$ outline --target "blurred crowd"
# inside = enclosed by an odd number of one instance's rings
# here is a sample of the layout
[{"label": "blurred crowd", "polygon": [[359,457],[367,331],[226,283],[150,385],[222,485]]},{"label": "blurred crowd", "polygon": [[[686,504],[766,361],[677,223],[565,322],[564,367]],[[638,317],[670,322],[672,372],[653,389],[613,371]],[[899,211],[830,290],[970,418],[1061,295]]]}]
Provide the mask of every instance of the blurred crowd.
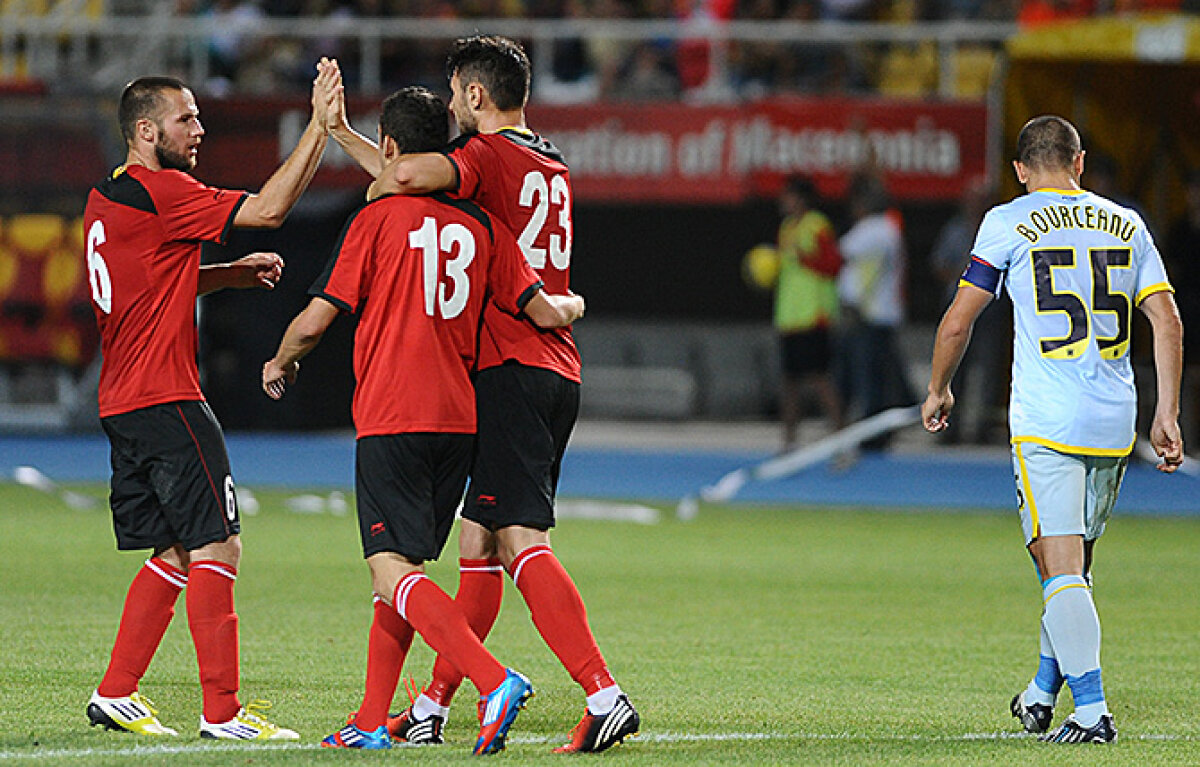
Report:
[{"label": "blurred crowd", "polygon": [[[262,33],[260,21],[270,18],[305,18],[329,21],[332,31],[354,19],[406,18],[437,19],[498,19],[671,20],[700,30],[732,20],[778,20],[904,23],[939,20],[1009,21],[1029,25],[1100,14],[1160,10],[1197,10],[1200,0],[464,0],[178,0],[176,13],[217,17],[220,31],[207,42],[214,77],[208,90],[266,93],[306,87],[312,61],[322,55],[340,58],[351,90],[359,85],[357,42],[336,37],[304,40],[272,39]],[[995,61],[995,45],[964,45],[954,52],[955,83],[940,83],[939,51],[935,42],[847,45],[839,43],[731,41],[717,46],[702,38],[637,41],[596,36],[551,42],[550,71],[538,70],[534,97],[546,101],[705,99],[751,98],[776,93],[880,93],[897,96],[922,96],[938,92],[970,98],[983,96]],[[383,42],[383,90],[406,84],[443,85],[443,41],[392,40]],[[537,40],[525,41],[538,61]]]}]

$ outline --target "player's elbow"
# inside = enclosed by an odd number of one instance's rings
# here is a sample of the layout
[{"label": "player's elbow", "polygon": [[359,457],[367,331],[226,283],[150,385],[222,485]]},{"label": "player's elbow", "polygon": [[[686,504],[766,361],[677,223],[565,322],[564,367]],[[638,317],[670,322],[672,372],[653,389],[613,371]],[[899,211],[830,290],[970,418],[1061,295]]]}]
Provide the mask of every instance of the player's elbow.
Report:
[{"label": "player's elbow", "polygon": [[319,318],[307,315],[302,313],[296,320],[294,328],[296,339],[300,345],[307,348],[318,344],[329,325]]},{"label": "player's elbow", "polygon": [[239,210],[234,222],[235,226],[242,228],[267,229],[276,229],[282,226],[290,210],[282,205],[273,204],[259,195],[251,195]]},{"label": "player's elbow", "polygon": [[961,317],[953,314],[948,314],[943,320],[939,329],[939,334],[944,341],[954,341],[961,340],[970,336],[972,329],[972,322],[968,321]]},{"label": "player's elbow", "polygon": [[395,170],[393,178],[397,185],[399,193],[408,195],[421,194],[434,191],[434,187],[432,186],[418,174],[413,172],[402,163]]}]

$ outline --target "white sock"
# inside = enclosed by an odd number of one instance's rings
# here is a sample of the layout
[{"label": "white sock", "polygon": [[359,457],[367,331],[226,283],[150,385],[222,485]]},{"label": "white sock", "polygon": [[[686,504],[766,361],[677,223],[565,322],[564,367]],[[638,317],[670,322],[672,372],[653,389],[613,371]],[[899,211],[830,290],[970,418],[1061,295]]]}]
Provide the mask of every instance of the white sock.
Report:
[{"label": "white sock", "polygon": [[439,705],[426,695],[421,692],[413,702],[412,707],[413,717],[418,720],[424,720],[433,715],[437,715],[445,719],[448,715],[449,711],[449,707]]},{"label": "white sock", "polygon": [[586,700],[588,711],[595,716],[601,716],[610,712],[615,707],[618,697],[623,693],[618,685],[614,684],[587,696]]},{"label": "white sock", "polygon": [[1075,704],[1075,718],[1083,728],[1094,726],[1104,714],[1108,713],[1101,680],[1100,661],[1101,629],[1090,590],[1085,579],[1078,575],[1063,575],[1051,579],[1044,584],[1045,613],[1043,623],[1051,641],[1061,671],[1071,689]]}]

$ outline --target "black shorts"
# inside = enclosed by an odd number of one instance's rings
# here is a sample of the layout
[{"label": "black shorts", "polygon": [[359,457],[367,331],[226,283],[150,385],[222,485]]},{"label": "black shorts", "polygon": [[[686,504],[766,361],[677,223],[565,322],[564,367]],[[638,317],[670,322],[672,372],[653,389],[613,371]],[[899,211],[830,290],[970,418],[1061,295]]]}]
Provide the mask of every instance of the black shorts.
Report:
[{"label": "black shorts", "polygon": [[110,502],[118,550],[162,549],[179,543],[189,552],[210,543],[223,541],[240,531],[240,523],[227,453],[221,428],[207,403],[200,401],[181,401],[150,406],[100,420],[110,442],[112,473]]},{"label": "black shorts", "polygon": [[809,330],[782,334],[780,338],[781,368],[784,374],[790,377],[796,378],[827,373],[831,369],[832,355],[832,347],[829,329],[825,327],[816,327]]},{"label": "black shorts", "polygon": [[478,439],[474,466],[462,516],[492,530],[515,525],[544,530],[555,526],[554,504],[563,455],[577,419],[580,399],[580,385],[551,371],[515,364],[507,364],[480,371],[476,380]]},{"label": "black shorts", "polygon": [[444,433],[407,433],[358,438],[356,445],[356,478],[357,508],[364,557],[383,552],[397,553],[415,563],[437,559],[446,543],[469,473],[475,435]]}]

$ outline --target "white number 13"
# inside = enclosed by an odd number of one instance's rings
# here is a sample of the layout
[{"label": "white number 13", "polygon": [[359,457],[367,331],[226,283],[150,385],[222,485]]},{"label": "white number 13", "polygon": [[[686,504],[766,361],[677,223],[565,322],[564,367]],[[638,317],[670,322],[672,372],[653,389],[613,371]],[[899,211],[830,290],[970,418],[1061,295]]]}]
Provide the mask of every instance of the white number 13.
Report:
[{"label": "white number 13", "polygon": [[[468,302],[470,291],[469,279],[466,271],[476,255],[476,242],[469,229],[458,223],[449,223],[439,233],[436,220],[432,217],[425,217],[420,228],[409,233],[409,246],[422,252],[423,278],[425,301],[425,311],[428,316],[435,316],[435,308],[445,320],[452,319],[462,313]],[[452,254],[457,248],[457,255],[445,262],[445,275],[450,284],[440,280],[439,267],[439,253]]]},{"label": "white number 13", "polygon": [[545,268],[547,259],[547,248],[536,247],[535,243],[547,221],[550,205],[558,206],[557,224],[562,233],[550,233],[548,239],[549,258],[552,265],[559,270],[567,269],[570,263],[572,240],[572,230],[570,194],[565,177],[561,175],[553,175],[548,184],[544,173],[532,171],[525,175],[519,198],[519,204],[523,207],[532,207],[534,211],[517,241],[531,266],[536,269]]}]

